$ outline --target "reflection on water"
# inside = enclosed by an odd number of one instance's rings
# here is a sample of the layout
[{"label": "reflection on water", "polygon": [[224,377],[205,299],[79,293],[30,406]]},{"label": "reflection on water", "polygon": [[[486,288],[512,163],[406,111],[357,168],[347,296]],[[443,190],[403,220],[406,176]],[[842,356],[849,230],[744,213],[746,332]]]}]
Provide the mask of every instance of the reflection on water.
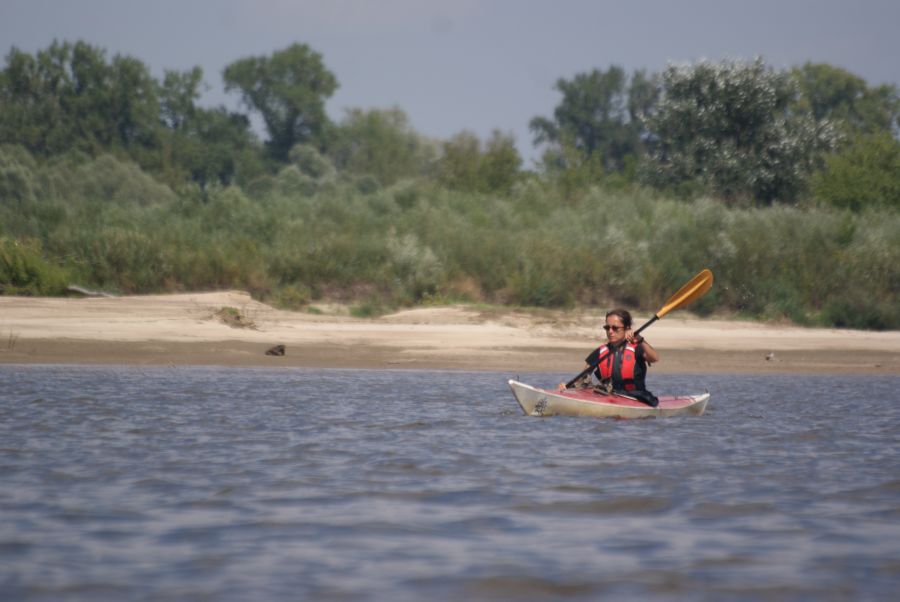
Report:
[{"label": "reflection on water", "polygon": [[891,599],[900,587],[900,412],[897,394],[900,378],[697,376],[657,376],[652,381],[657,394],[712,392],[705,416],[637,421],[522,416],[506,385],[508,377],[550,387],[567,375],[396,371],[0,366],[0,598],[7,600],[298,600],[456,600],[730,599],[826,600]]}]

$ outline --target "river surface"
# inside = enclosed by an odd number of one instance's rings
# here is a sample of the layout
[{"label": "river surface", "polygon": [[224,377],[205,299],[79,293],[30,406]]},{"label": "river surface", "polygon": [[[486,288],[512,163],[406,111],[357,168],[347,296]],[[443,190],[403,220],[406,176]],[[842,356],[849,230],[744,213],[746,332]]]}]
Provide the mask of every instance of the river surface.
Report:
[{"label": "river surface", "polygon": [[900,377],[736,376],[651,375],[649,383],[657,394],[712,392],[710,404],[704,416],[638,420],[523,416],[505,382],[509,377],[548,387],[572,375],[469,372],[0,365],[0,599],[13,601],[288,600],[896,600],[900,582]]}]

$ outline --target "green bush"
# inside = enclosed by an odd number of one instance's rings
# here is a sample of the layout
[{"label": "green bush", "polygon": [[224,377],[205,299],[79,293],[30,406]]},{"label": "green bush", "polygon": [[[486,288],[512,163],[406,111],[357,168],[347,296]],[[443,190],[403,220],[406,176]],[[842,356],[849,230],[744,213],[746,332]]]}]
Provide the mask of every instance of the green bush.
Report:
[{"label": "green bush", "polygon": [[134,163],[120,160],[110,155],[102,155],[96,159],[77,168],[70,183],[71,188],[82,198],[99,200],[105,203],[116,203],[126,205],[147,205],[174,201],[175,195],[170,188],[160,183],[145,173]]},{"label": "green bush", "polygon": [[433,159],[433,144],[427,141],[412,128],[405,113],[398,108],[384,110],[370,110],[350,109],[342,122],[336,125],[327,153],[342,173],[352,177],[367,177],[371,179],[367,186],[389,186],[404,178],[420,176]]},{"label": "green bush", "polygon": [[64,294],[68,283],[68,276],[65,270],[47,261],[43,256],[39,242],[33,241],[22,241],[0,237],[0,293],[12,295],[33,295],[48,296]]},{"label": "green bush", "polygon": [[0,201],[5,204],[22,207],[35,202],[38,185],[35,179],[36,163],[29,153],[22,146],[2,145],[0,149]]},{"label": "green bush", "polygon": [[849,292],[849,294],[828,301],[822,311],[819,322],[821,325],[856,329],[879,330],[897,329],[900,325],[900,310],[896,302],[878,300],[859,292]]},{"label": "green bush", "polygon": [[[725,312],[764,319],[789,319],[799,323],[900,329],[896,297],[900,284],[900,217],[895,209],[873,208],[859,213],[823,206],[783,206],[749,209],[730,208],[715,199],[674,200],[640,187],[590,187],[572,197],[553,179],[530,178],[516,183],[507,195],[444,189],[427,180],[406,180],[370,193],[361,193],[352,179],[336,179],[311,191],[275,185],[251,195],[238,186],[180,190],[164,203],[152,195],[122,193],[145,180],[128,176],[128,186],[59,186],[68,178],[97,173],[97,161],[29,162],[26,156],[15,164],[28,167],[32,195],[14,202],[0,198],[0,231],[5,237],[5,293],[59,294],[66,280],[50,277],[61,270],[86,286],[131,293],[240,287],[281,307],[298,308],[321,298],[357,303],[356,314],[375,314],[394,306],[447,299],[546,307],[623,305],[637,311],[654,311],[700,268],[711,268],[716,278],[713,290],[690,308],[699,313]],[[111,169],[127,175],[132,168],[119,164]],[[10,246],[17,238],[27,251]]]},{"label": "green bush", "polygon": [[312,291],[304,285],[300,284],[293,284],[282,287],[275,293],[274,299],[275,305],[283,309],[296,310],[307,307],[312,300]]},{"label": "green bush", "polygon": [[900,142],[888,133],[856,138],[851,144],[841,151],[826,157],[824,168],[812,177],[812,189],[816,199],[829,205],[854,211],[873,208],[885,208],[900,209]]}]

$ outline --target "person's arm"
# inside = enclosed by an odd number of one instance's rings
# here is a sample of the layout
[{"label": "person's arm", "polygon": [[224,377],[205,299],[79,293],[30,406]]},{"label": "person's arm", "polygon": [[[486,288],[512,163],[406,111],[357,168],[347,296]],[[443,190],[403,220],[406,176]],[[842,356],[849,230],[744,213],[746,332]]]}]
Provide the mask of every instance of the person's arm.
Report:
[{"label": "person's arm", "polygon": [[[585,368],[596,365],[598,361],[598,356],[602,347],[599,347],[592,351],[585,359]],[[592,372],[591,371],[572,385],[575,387],[585,386],[583,384],[592,382]],[[557,388],[561,391],[566,389],[566,383],[560,383]]]},{"label": "person's arm", "polygon": [[643,353],[644,357],[648,364],[652,364],[659,361],[660,357],[658,352],[645,340],[643,336],[639,335],[635,337],[631,337],[630,342],[640,347]]}]

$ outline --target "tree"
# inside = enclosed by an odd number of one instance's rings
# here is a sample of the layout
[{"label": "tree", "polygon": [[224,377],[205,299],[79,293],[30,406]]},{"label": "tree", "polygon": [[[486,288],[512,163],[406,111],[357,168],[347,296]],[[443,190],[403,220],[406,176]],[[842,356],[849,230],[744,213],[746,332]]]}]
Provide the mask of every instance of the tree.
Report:
[{"label": "tree", "polygon": [[150,147],[154,145],[159,126],[159,106],[156,94],[156,83],[143,63],[134,58],[118,55],[107,61],[103,50],[80,41],[74,44],[54,42],[50,47],[32,56],[13,48],[7,58],[6,67],[0,75],[0,140],[21,144],[37,155],[48,156],[76,149],[96,154],[113,148]]},{"label": "tree", "polygon": [[522,160],[515,146],[513,136],[495,130],[484,146],[475,134],[468,132],[462,132],[442,144],[443,153],[437,163],[437,177],[439,182],[448,188],[472,192],[491,193],[507,193],[518,178]]},{"label": "tree", "polygon": [[165,69],[163,81],[158,88],[161,118],[166,127],[172,130],[179,130],[195,115],[196,111],[195,101],[200,97],[200,87],[203,81],[203,70],[198,65],[188,71],[180,72]]},{"label": "tree", "polygon": [[134,58],[118,55],[108,61],[103,50],[83,42],[54,44],[33,56],[13,48],[0,75],[0,141],[22,145],[35,155],[44,157],[79,151],[95,157],[107,153],[126,155],[173,186],[189,178],[203,187],[211,181],[231,182],[243,165],[252,171],[258,164],[259,145],[252,134],[246,116],[227,112],[224,108],[204,109],[195,104],[200,94],[203,73],[199,66],[184,72],[166,71],[162,83],[152,77],[146,65]]},{"label": "tree", "polygon": [[815,174],[812,180],[812,189],[817,199],[834,206],[858,211],[865,208],[883,207],[900,209],[900,143],[891,135],[885,132],[856,138],[847,146],[840,151],[826,157],[824,168]]},{"label": "tree", "polygon": [[648,76],[644,70],[637,70],[632,76],[628,92],[628,111],[630,123],[635,134],[642,140],[646,133],[646,122],[655,112],[660,96],[660,83],[658,74]]},{"label": "tree", "polygon": [[479,173],[481,158],[480,139],[472,132],[465,131],[442,143],[442,153],[437,163],[437,180],[444,186],[458,190],[475,191],[480,188]]},{"label": "tree", "polygon": [[260,112],[269,136],[268,145],[273,157],[280,161],[287,161],[290,150],[295,144],[313,142],[321,144],[325,133],[330,124],[325,109],[325,100],[332,95],[339,85],[335,76],[324,67],[321,55],[304,44],[294,44],[284,50],[273,53],[270,57],[261,56],[241,59],[226,67],[223,74],[226,91],[238,90],[247,107]]},{"label": "tree", "polygon": [[184,72],[166,71],[158,91],[161,118],[166,130],[166,167],[182,174],[173,179],[187,177],[204,189],[211,183],[229,184],[235,179],[241,166],[252,166],[255,162],[253,155],[259,152],[258,142],[250,129],[250,123],[245,115],[230,112],[223,107],[211,108],[198,107],[195,103],[199,95],[204,73],[199,66]]},{"label": "tree", "polygon": [[6,66],[0,74],[0,142],[22,145],[34,154],[49,154],[68,144],[69,136],[65,131],[68,125],[63,116],[63,108],[58,91],[70,88],[71,84],[66,65],[70,58],[71,48],[54,42],[51,48],[35,57],[13,47],[6,59]]},{"label": "tree", "polygon": [[413,130],[405,113],[399,107],[386,110],[374,110],[350,109],[344,119],[334,130],[333,140],[329,145],[329,154],[338,168],[356,175],[368,175],[376,178],[381,185],[389,185],[404,177],[409,177],[421,174],[431,156],[429,147],[418,133]]},{"label": "tree", "polygon": [[[156,96],[157,84],[150,74],[148,68],[140,61],[134,58],[116,55],[111,62],[111,82],[107,107],[111,114],[114,129],[111,137],[114,142],[124,148],[133,146],[152,147],[157,146],[155,138],[159,129],[159,104]],[[101,111],[103,107],[97,107],[97,112]]]},{"label": "tree", "polygon": [[628,79],[622,67],[612,66],[605,72],[595,69],[588,73],[578,74],[570,81],[559,79],[555,87],[564,97],[554,111],[553,120],[537,116],[530,122],[535,144],[548,143],[561,161],[566,155],[565,148],[575,149],[584,161],[598,157],[606,171],[624,171],[628,158],[640,153],[643,118],[654,103],[656,95],[653,84],[641,71],[634,74],[629,88]]},{"label": "tree", "polygon": [[517,149],[512,135],[503,133],[495,129],[486,143],[481,162],[480,177],[485,191],[508,193],[519,178],[522,161],[521,157]]},{"label": "tree", "polygon": [[900,124],[900,99],[896,85],[883,85],[872,88],[861,78],[843,69],[826,64],[807,63],[793,70],[793,76],[797,81],[800,93],[797,103],[798,109],[809,111],[817,121],[828,119],[841,125],[849,137],[859,134],[873,134],[879,132],[894,133]]},{"label": "tree", "polygon": [[759,202],[794,201],[804,189],[808,176],[816,166],[822,153],[835,145],[836,137],[828,121],[817,121],[807,113],[790,111],[796,95],[795,81],[786,72],[775,72],[758,59],[752,62],[724,61],[718,64],[703,61],[690,65],[669,65],[662,77],[662,98],[655,113],[648,121],[651,148],[643,172],[644,179],[651,184],[666,188],[677,188],[694,184],[731,202],[743,199],[754,199]]},{"label": "tree", "polygon": [[263,172],[259,142],[250,129],[250,123],[245,115],[228,111],[223,107],[211,108],[196,108],[192,116],[172,137],[174,164],[188,172],[190,179],[205,189],[211,183],[229,184],[238,179],[245,180]]}]

